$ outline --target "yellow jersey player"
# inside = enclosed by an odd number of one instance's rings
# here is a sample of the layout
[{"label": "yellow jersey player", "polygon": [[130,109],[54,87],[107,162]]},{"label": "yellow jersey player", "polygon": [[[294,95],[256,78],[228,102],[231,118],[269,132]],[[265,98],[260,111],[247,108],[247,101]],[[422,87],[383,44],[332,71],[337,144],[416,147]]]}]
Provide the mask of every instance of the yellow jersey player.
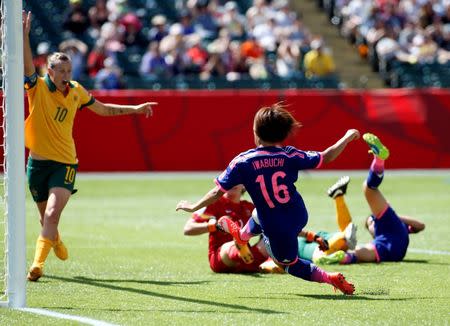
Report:
[{"label": "yellow jersey player", "polygon": [[157,102],[149,102],[137,105],[127,105],[105,104],[98,101],[80,84],[71,80],[72,65],[70,57],[64,53],[52,53],[47,60],[48,72],[43,78],[37,75],[33,63],[29,35],[31,24],[31,12],[23,12],[24,80],[25,88],[28,94],[29,114],[25,122],[25,144],[29,151],[29,156],[27,166],[27,174],[30,191],[39,211],[42,228],[37,240],[34,260],[28,274],[28,280],[37,281],[43,274],[43,266],[52,247],[58,259],[64,260],[68,259],[68,252],[62,241],[58,231],[58,226],[61,214],[73,191],[78,164],[72,130],[76,113],[86,107],[98,114],[104,116],[131,114],[145,114],[149,117],[152,113],[152,107]]}]

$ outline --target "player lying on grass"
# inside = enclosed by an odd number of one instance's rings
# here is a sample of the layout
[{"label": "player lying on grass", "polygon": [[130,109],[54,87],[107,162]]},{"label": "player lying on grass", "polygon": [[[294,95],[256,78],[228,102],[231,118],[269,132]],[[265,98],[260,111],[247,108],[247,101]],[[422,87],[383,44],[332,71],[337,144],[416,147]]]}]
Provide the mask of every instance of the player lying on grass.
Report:
[{"label": "player lying on grass", "polygon": [[23,12],[23,25],[24,84],[28,96],[29,114],[25,122],[25,144],[29,151],[29,156],[27,166],[27,174],[30,191],[39,211],[41,228],[36,244],[34,260],[27,277],[31,281],[37,281],[43,274],[43,266],[52,247],[58,259],[64,260],[68,259],[68,252],[58,231],[58,226],[62,212],[74,190],[75,179],[78,166],[75,144],[72,133],[76,113],[86,107],[101,116],[111,116],[129,114],[144,114],[148,116],[152,115],[152,107],[157,102],[149,102],[137,105],[104,104],[94,98],[85,88],[75,81],[71,80],[72,66],[71,59],[67,54],[59,52],[48,55],[48,74],[43,77],[38,76],[34,67],[29,37],[31,26],[31,12]]},{"label": "player lying on grass", "polygon": [[239,245],[246,244],[251,237],[258,234],[262,234],[266,248],[270,255],[278,265],[291,275],[308,281],[331,284],[345,294],[353,294],[354,290],[353,284],[347,282],[341,273],[328,273],[310,262],[298,257],[298,235],[305,226],[308,220],[308,214],[303,200],[295,186],[299,170],[312,169],[334,160],[341,154],[348,144],[359,137],[359,132],[354,129],[348,130],[345,135],[334,144],[321,152],[299,150],[291,146],[284,146],[285,141],[302,125],[279,103],[259,109],[255,116],[253,127],[253,133],[256,147],[240,154],[231,161],[228,167],[216,180],[216,186],[194,204],[183,200],[178,203],[176,209],[190,212],[194,212],[215,202],[227,191],[237,185],[242,184],[248,192],[258,212],[260,225],[252,224],[253,218],[249,220],[240,233],[239,226],[229,219],[222,219],[221,227],[232,235]]},{"label": "player lying on grass", "polygon": [[[358,246],[355,250],[345,252],[343,251],[338,251],[333,254],[320,258],[317,263],[326,264],[336,263],[345,264],[371,262],[394,261],[401,261],[406,254],[409,243],[409,233],[416,233],[424,230],[425,224],[415,219],[409,217],[397,215],[384,197],[379,188],[384,176],[384,167],[385,161],[389,156],[389,151],[374,134],[366,133],[363,138],[369,146],[374,156],[367,178],[363,185],[363,191],[366,199],[371,211],[371,215],[365,220],[365,226],[374,239],[371,243],[362,246]],[[336,202],[347,210],[343,195],[341,196],[336,196]]]},{"label": "player lying on grass", "polygon": [[184,234],[190,236],[209,233],[209,240],[208,257],[211,270],[217,273],[251,273],[258,272],[260,264],[264,262],[268,256],[267,252],[262,241],[257,242],[254,246],[247,245],[239,246],[233,239],[231,235],[220,230],[220,218],[226,216],[239,225],[244,226],[250,217],[254,206],[251,202],[241,199],[242,194],[245,192],[243,185],[237,185],[226,192],[220,199],[204,208],[194,213],[192,217],[187,221],[184,227]]},{"label": "player lying on grass", "polygon": [[[188,219],[184,227],[184,235],[193,236],[209,233],[209,242],[208,257],[211,270],[217,273],[255,273],[261,270],[260,265],[266,261],[269,256],[265,247],[264,243],[261,239],[253,245],[246,244],[242,246],[236,243],[231,235],[221,230],[221,218],[229,218],[238,225],[242,226],[246,224],[252,213],[254,206],[251,202],[240,199],[245,190],[242,185],[237,185],[228,191],[216,202],[198,211],[193,213],[192,217]],[[320,244],[323,248],[329,244],[320,237],[314,237],[313,232],[307,232],[308,240],[304,237],[299,237],[299,244],[312,245],[307,241],[315,241],[313,246],[319,250]],[[271,272],[280,272],[277,265]],[[303,253],[303,248],[298,250]]]}]

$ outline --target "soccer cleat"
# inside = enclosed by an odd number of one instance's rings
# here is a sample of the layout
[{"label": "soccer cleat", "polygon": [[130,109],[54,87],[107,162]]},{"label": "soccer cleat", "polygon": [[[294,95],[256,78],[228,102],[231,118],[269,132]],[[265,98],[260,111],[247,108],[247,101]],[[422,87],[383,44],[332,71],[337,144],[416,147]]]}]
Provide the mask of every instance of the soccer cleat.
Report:
[{"label": "soccer cleat", "polygon": [[223,216],[218,220],[217,224],[218,228],[222,231],[231,235],[235,241],[239,246],[243,246],[247,244],[247,241],[242,240],[240,237],[240,229],[238,225],[228,217],[227,216]]},{"label": "soccer cleat", "polygon": [[345,257],[346,253],[344,251],[340,250],[329,255],[325,255],[318,258],[314,259],[314,263],[320,265],[338,264],[339,263],[345,259]]},{"label": "soccer cleat", "polygon": [[32,266],[29,271],[28,276],[27,274],[27,279],[34,282],[38,280],[43,274],[43,269],[37,266]]},{"label": "soccer cleat", "polygon": [[277,265],[272,259],[269,259],[267,260],[259,266],[259,268],[260,272],[265,273],[283,274],[285,273],[284,269]]},{"label": "soccer cleat", "polygon": [[57,257],[61,260],[63,260],[63,261],[68,259],[68,251],[66,247],[62,241],[58,241],[53,247],[54,252]]},{"label": "soccer cleat", "polygon": [[347,187],[350,181],[350,177],[348,176],[343,176],[334,184],[330,187],[327,191],[328,196],[334,199],[339,196],[347,194],[346,193]]},{"label": "soccer cleat", "polygon": [[344,232],[344,237],[347,243],[347,245],[348,249],[352,250],[355,249],[357,242],[356,234],[357,230],[357,226],[353,223],[349,223],[345,229]]},{"label": "soccer cleat", "polygon": [[351,283],[347,282],[343,274],[339,273],[329,273],[328,276],[332,285],[333,285],[335,289],[339,289],[342,292],[347,295],[351,295],[354,293],[355,289],[354,285]]},{"label": "soccer cleat", "polygon": [[371,152],[376,156],[382,160],[386,160],[389,156],[390,154],[388,148],[384,146],[376,135],[369,133],[365,133],[363,136],[364,141],[367,143],[370,148],[370,152]]},{"label": "soccer cleat", "polygon": [[252,254],[248,245],[248,244],[243,245],[239,245],[235,240],[234,243],[237,249],[238,249],[239,255],[244,262],[244,263],[249,264],[253,263],[254,259],[253,254]]}]

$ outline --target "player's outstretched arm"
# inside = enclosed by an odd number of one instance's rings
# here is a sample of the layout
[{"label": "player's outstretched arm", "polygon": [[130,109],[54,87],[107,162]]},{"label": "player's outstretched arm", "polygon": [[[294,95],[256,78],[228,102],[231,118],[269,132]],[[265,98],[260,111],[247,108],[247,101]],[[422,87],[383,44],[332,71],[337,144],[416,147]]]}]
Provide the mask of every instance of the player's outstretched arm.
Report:
[{"label": "player's outstretched arm", "polygon": [[329,147],[321,153],[323,158],[323,163],[328,163],[334,160],[342,153],[345,148],[350,142],[359,138],[360,134],[358,130],[354,129],[349,129],[344,136],[333,145]]},{"label": "player's outstretched arm", "polygon": [[196,211],[201,208],[205,207],[213,203],[219,199],[225,192],[221,191],[219,187],[216,186],[203,196],[204,197],[197,202],[198,203],[192,204],[185,200],[180,201],[177,205],[176,207],[176,211],[182,210],[188,212],[192,212]]},{"label": "player's outstretched arm", "polygon": [[198,222],[193,219],[195,218],[190,218],[186,223],[183,230],[184,235],[189,236],[193,236],[208,233],[208,223],[207,221],[203,222]]},{"label": "player's outstretched arm", "polygon": [[199,222],[194,219],[195,218],[190,218],[186,223],[183,231],[185,236],[191,236],[200,235],[206,233],[210,233],[218,231],[217,226],[217,220],[213,217],[212,217],[208,220],[203,222]]},{"label": "player's outstretched arm", "polygon": [[97,100],[93,104],[89,106],[89,110],[90,109],[97,114],[103,116],[115,116],[119,115],[140,114],[145,114],[147,118],[152,115],[153,111],[152,107],[158,104],[157,102],[148,102],[137,105],[131,105],[109,104],[105,104]]},{"label": "player's outstretched arm", "polygon": [[27,12],[23,11],[22,15],[23,31],[23,45],[24,67],[24,72],[25,76],[32,76],[35,72],[35,68],[33,62],[32,52],[31,49],[29,36],[31,27],[31,19],[32,17],[31,12]]}]

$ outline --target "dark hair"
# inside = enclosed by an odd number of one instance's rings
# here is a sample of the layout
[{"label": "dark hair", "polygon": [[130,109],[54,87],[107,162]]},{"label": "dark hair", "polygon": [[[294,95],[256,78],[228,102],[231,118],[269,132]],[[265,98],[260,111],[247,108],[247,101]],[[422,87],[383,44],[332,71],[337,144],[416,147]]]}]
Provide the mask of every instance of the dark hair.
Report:
[{"label": "dark hair", "polygon": [[48,67],[53,69],[56,65],[61,63],[62,62],[71,62],[71,58],[66,53],[60,52],[56,52],[52,54],[47,58],[47,63]]},{"label": "dark hair", "polygon": [[290,112],[286,110],[286,106],[280,102],[267,107],[261,108],[256,114],[254,120],[254,127],[256,135],[264,142],[275,143],[284,141],[285,139],[297,129],[301,127],[301,123],[295,120],[295,119]]}]

